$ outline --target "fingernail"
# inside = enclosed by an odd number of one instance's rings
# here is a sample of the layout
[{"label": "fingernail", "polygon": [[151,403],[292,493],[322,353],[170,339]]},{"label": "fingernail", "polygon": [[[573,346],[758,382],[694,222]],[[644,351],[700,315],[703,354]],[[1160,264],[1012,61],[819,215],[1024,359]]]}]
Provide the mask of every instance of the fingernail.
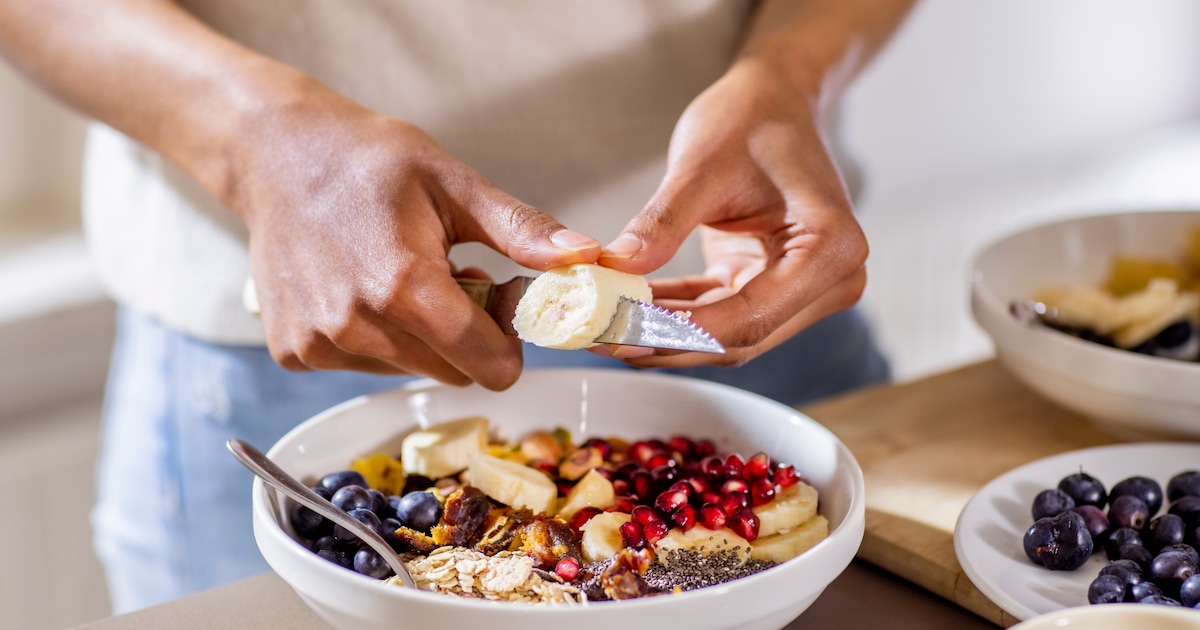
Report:
[{"label": "fingernail", "polygon": [[600,245],[599,241],[587,235],[568,229],[564,229],[551,234],[550,239],[553,244],[561,248],[572,251],[581,251],[594,248]]},{"label": "fingernail", "polygon": [[631,359],[649,356],[653,355],[656,351],[652,348],[634,346],[618,346],[613,349],[612,356],[619,359]]},{"label": "fingernail", "polygon": [[619,236],[611,243],[604,250],[603,256],[614,258],[630,258],[640,252],[643,246],[642,240],[633,234],[624,233]]}]

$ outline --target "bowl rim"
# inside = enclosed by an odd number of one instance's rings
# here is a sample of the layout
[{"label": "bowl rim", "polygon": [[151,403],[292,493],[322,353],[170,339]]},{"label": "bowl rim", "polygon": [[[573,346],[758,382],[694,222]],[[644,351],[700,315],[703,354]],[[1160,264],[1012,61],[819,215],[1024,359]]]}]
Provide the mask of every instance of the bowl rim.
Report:
[{"label": "bowl rim", "polygon": [[[314,554],[289,535],[276,519],[268,493],[272,490],[260,478],[254,477],[252,489],[252,519],[255,523],[256,542],[260,530],[289,555],[312,567],[322,567],[331,579],[346,587],[371,589],[383,596],[419,604],[439,603],[456,607],[477,608],[481,611],[514,610],[523,614],[554,615],[575,612],[582,606],[618,607],[623,610],[677,606],[679,602],[695,602],[701,597],[727,594],[753,588],[761,581],[784,577],[777,570],[793,573],[801,570],[800,558],[829,558],[839,566],[838,571],[815,592],[819,595],[837,575],[841,574],[857,554],[865,532],[865,481],[861,466],[847,446],[825,426],[809,416],[787,405],[736,387],[679,375],[600,368],[537,368],[526,370],[527,374],[615,378],[661,379],[750,398],[786,411],[790,422],[824,434],[836,449],[838,468],[846,467],[851,482],[849,502],[844,519],[819,543],[802,554],[770,569],[721,584],[662,597],[647,597],[630,600],[589,602],[579,605],[522,605],[518,603],[457,597],[415,589],[398,587],[332,564]],[[430,379],[419,379],[391,389],[355,397],[333,406],[300,423],[267,450],[268,458],[274,458],[307,427],[366,403],[373,398],[402,391],[415,393],[453,387]],[[280,575],[292,587],[291,581]]]},{"label": "bowl rim", "polygon": [[1151,621],[1159,619],[1185,620],[1191,622],[1200,621],[1200,611],[1193,609],[1181,607],[1141,604],[1133,602],[1124,602],[1113,604],[1083,605],[1070,607],[1045,613],[1022,621],[1010,630],[1023,630],[1027,628],[1056,627],[1048,625],[1078,618],[1083,621],[1100,616],[1113,617],[1111,616],[1130,617],[1130,621],[1140,620]]},{"label": "bowl rim", "polygon": [[[976,322],[996,341],[993,325],[1005,325],[1010,331],[1020,330],[1029,334],[1033,339],[1065,352],[1092,354],[1099,358],[1109,358],[1130,361],[1131,365],[1140,369],[1165,371],[1181,378],[1196,377],[1200,369],[1200,362],[1171,359],[1142,354],[1087,341],[1048,327],[1022,324],[1010,311],[1009,304],[988,286],[981,265],[996,249],[1035,232],[1058,229],[1074,224],[1109,222],[1127,217],[1194,217],[1200,227],[1200,209],[1186,209],[1168,210],[1156,209],[1143,211],[1114,211],[1071,217],[1027,226],[995,238],[979,250],[972,260],[970,277],[972,310]],[[1032,349],[1020,344],[1004,350],[1029,358]],[[1073,376],[1048,364],[1047,368],[1065,376]]]}]

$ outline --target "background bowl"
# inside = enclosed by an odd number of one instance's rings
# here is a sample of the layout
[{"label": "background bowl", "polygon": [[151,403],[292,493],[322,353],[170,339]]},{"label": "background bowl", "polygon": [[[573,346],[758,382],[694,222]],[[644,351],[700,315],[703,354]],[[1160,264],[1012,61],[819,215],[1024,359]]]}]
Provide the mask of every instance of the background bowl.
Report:
[{"label": "background bowl", "polygon": [[809,606],[854,557],[863,537],[865,513],[862,470],[846,447],[820,424],[788,407],[741,390],[697,380],[641,372],[606,370],[528,370],[516,385],[501,394],[476,387],[458,388],[423,382],[381,394],[351,400],[310,419],[283,437],[267,454],[286,471],[309,484],[328,472],[344,469],[354,457],[380,451],[398,454],[401,437],[420,425],[471,415],[485,415],[503,439],[512,440],[534,429],[569,428],[574,436],[667,437],[676,434],[712,438],[720,451],[738,451],[747,456],[760,450],[794,466],[820,493],[820,512],[830,520],[831,536],[802,555],[769,570],[722,585],[676,595],[574,606],[529,605],[465,599],[390,586],[341,568],[314,555],[296,540],[287,522],[288,502],[257,479],[253,491],[254,531],[259,548],[271,567],[317,612],[336,627],[358,629],[407,627],[568,628],[575,630],[624,628],[775,629],[785,626]]},{"label": "background bowl", "polygon": [[1009,311],[1010,302],[1032,298],[1037,290],[1051,286],[1097,285],[1106,281],[1114,256],[1121,254],[1169,259],[1183,256],[1189,231],[1200,225],[1200,211],[1134,212],[1083,217],[1034,227],[1006,237],[986,247],[974,263],[970,298],[975,319],[993,340],[999,360],[1020,380],[1057,404],[1094,419],[1118,435],[1134,439],[1156,439],[1166,437],[1200,437],[1200,363],[1160,358],[1108,347],[1043,327],[1022,324]]},{"label": "background bowl", "polygon": [[1130,630],[1134,629],[1173,630],[1193,630],[1200,626],[1200,611],[1160,605],[1138,604],[1106,604],[1070,608],[1040,615],[1013,626],[1011,630]]}]

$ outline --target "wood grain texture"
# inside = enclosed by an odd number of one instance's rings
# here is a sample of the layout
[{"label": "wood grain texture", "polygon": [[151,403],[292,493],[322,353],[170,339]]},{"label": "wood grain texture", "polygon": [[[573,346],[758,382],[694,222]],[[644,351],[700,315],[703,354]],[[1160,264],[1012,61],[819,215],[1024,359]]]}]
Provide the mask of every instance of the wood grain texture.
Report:
[{"label": "wood grain texture", "polygon": [[866,485],[866,533],[859,557],[913,582],[1004,627],[1018,622],[982,595],[961,570],[953,548],[953,532],[959,513],[975,492],[992,479],[1016,467],[1057,453],[1122,441],[1077,415],[1059,408],[1015,380],[994,360],[975,364],[907,384],[876,387],[804,407],[800,410],[827,426],[850,448],[863,468]]}]

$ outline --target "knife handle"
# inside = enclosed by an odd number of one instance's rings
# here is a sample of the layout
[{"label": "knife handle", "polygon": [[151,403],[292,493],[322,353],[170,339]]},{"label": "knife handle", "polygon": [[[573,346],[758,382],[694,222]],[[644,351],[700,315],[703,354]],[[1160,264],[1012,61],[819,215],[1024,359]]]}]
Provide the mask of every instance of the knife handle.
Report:
[{"label": "knife handle", "polygon": [[476,304],[483,308],[506,335],[518,335],[512,323],[517,305],[533,278],[523,276],[518,276],[500,285],[488,280],[456,278],[458,284]]}]

